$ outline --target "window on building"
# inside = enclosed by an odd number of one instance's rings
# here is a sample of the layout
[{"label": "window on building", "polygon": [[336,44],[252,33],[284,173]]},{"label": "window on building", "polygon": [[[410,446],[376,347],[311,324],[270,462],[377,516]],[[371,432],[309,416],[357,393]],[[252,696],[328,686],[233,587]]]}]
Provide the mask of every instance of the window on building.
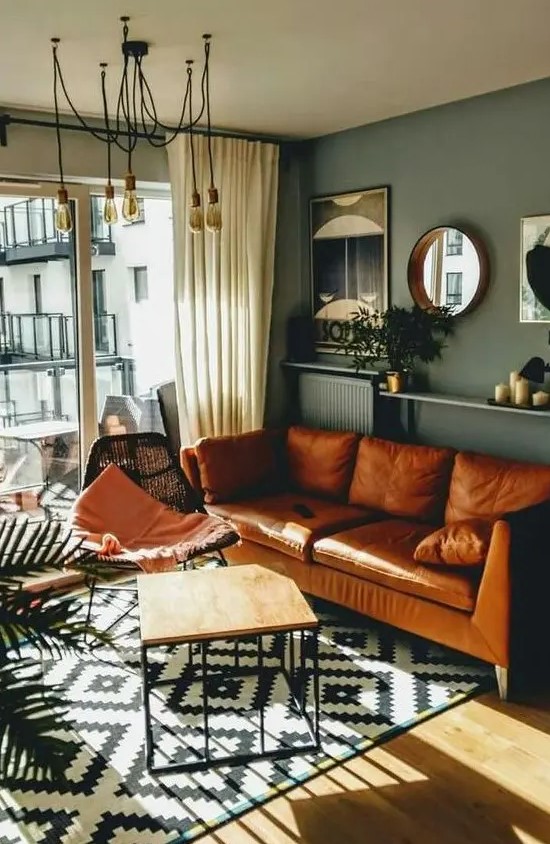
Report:
[{"label": "window on building", "polygon": [[134,301],[137,303],[143,302],[148,300],[148,282],[147,267],[134,267],[133,271],[134,277]]},{"label": "window on building", "polygon": [[446,254],[449,256],[455,255],[460,256],[463,254],[463,233],[455,229],[447,229]]},{"label": "window on building", "polygon": [[105,278],[105,270],[102,269],[98,270],[92,270],[93,294],[93,304],[94,316],[99,316],[106,313],[106,301]]},{"label": "window on building", "polygon": [[460,272],[446,273],[446,305],[449,306],[462,305],[463,289],[463,274]]},{"label": "window on building", "polygon": [[32,278],[33,278],[33,287],[34,309],[35,313],[39,314],[43,312],[42,288],[41,281],[41,274],[34,274]]},{"label": "window on building", "polygon": [[95,334],[95,346],[96,352],[106,354],[111,351],[110,344],[111,319],[107,314],[105,271],[104,269],[92,270],[93,298],[94,328]]},{"label": "window on building", "polygon": [[4,282],[4,278],[0,276],[0,313],[4,314],[5,312],[5,299]]}]

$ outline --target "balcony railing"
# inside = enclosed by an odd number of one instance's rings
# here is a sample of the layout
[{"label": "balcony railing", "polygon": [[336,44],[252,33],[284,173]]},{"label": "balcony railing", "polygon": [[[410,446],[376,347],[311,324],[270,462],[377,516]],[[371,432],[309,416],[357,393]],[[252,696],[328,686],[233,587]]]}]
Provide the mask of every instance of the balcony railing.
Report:
[{"label": "balcony railing", "polygon": [[[0,353],[4,356],[17,356],[36,360],[55,361],[74,357],[74,328],[73,317],[58,313],[38,314],[0,313]],[[115,314],[102,314],[94,317],[95,350],[97,356],[110,355],[117,355],[118,350],[117,327],[117,318]]]},{"label": "balcony railing", "polygon": [[[32,198],[7,205],[0,210],[0,251],[3,255],[3,263],[12,264],[59,258],[68,258],[70,254],[70,235],[56,231],[55,224],[55,200],[51,198]],[[114,255],[116,251],[112,236],[111,228],[104,222],[102,211],[102,197],[92,196],[90,200],[91,206],[91,240],[93,254]]]},{"label": "balcony railing", "polygon": [[[76,363],[73,358],[56,361],[34,361],[6,364],[0,363],[0,428],[36,421],[77,419],[78,415],[76,375]],[[106,356],[96,360],[97,383],[101,383],[103,392],[112,395],[133,395],[135,386],[134,379],[134,359],[115,356]]]}]

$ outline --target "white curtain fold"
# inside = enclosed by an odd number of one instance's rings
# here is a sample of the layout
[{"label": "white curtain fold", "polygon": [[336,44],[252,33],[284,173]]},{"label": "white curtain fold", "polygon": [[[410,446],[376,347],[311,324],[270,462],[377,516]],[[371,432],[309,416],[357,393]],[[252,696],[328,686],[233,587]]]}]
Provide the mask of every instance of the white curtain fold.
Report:
[{"label": "white curtain fold", "polygon": [[[215,182],[219,192],[223,226],[221,233],[192,234],[188,226],[188,211],[192,190],[192,175],[188,136],[182,134],[168,148],[169,166],[173,205],[176,336],[176,383],[182,443],[192,443],[200,437],[235,434],[261,427],[263,423],[273,284],[278,175],[278,147],[271,144],[221,137],[212,138]],[[194,136],[197,182],[205,213],[209,183],[207,139],[203,136]]]}]

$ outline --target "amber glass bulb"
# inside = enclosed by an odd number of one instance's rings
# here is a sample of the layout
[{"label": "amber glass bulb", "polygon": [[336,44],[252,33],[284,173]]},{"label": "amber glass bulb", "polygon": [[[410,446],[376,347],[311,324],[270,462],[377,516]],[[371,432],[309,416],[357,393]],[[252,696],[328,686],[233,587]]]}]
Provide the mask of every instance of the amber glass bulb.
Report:
[{"label": "amber glass bulb", "polygon": [[67,233],[72,230],[72,219],[68,199],[68,195],[67,190],[63,187],[59,187],[57,194],[57,200],[54,223],[55,227],[58,232]]},{"label": "amber glass bulb", "polygon": [[104,222],[108,225],[112,225],[118,222],[118,214],[116,204],[114,198],[114,188],[112,185],[108,184],[105,189],[105,199],[103,209],[103,216]]},{"label": "amber glass bulb", "polygon": [[140,210],[135,187],[135,177],[131,172],[125,176],[125,189],[122,207],[122,217],[128,222],[134,222],[140,218]]},{"label": "amber glass bulb", "polygon": [[220,208],[218,192],[216,188],[210,188],[208,191],[208,201],[206,215],[206,228],[212,232],[217,232],[221,231],[222,225],[221,206]]},{"label": "amber glass bulb", "polygon": [[204,227],[204,220],[200,196],[198,192],[194,191],[192,195],[189,216],[189,227],[192,233],[197,234],[203,231]]}]

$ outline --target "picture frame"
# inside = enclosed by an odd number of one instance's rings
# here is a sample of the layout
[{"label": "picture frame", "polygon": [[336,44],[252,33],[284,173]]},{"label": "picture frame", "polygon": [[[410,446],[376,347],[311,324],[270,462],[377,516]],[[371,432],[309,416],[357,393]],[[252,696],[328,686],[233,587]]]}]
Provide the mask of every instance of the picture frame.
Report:
[{"label": "picture frame", "polygon": [[550,214],[534,215],[521,218],[520,229],[520,269],[519,302],[519,323],[550,323]]},{"label": "picture frame", "polygon": [[361,306],[374,310],[385,310],[389,303],[389,185],[323,196],[310,199],[310,256],[311,278],[311,309],[315,330],[315,348],[317,352],[335,353],[342,352],[341,344],[349,337],[350,321],[354,312]]}]

